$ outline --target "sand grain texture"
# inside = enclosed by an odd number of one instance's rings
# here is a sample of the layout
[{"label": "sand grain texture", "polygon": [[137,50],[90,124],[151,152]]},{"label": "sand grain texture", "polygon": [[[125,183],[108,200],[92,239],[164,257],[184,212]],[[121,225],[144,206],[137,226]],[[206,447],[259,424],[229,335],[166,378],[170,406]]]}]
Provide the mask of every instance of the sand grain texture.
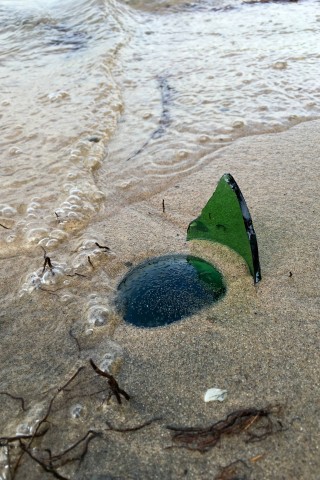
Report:
[{"label": "sand grain texture", "polygon": [[[320,121],[298,125],[284,133],[251,137],[240,140],[207,158],[202,169],[178,182],[179,188],[173,187],[144,201],[126,207],[103,223],[116,256],[96,269],[88,280],[76,279],[80,296],[93,290],[103,295],[103,275],[108,274],[114,288],[126,270],[123,262],[130,261],[135,264],[147,257],[174,252],[191,252],[213,260],[226,276],[229,289],[224,300],[210,309],[166,328],[142,330],[127,326],[116,316],[113,324],[95,330],[91,336],[79,335],[81,354],[68,332],[81,316],[81,304],[76,302],[62,305],[58,297],[38,291],[19,298],[18,291],[30,264],[39,267],[39,256],[1,259],[2,292],[12,292],[10,301],[2,306],[0,320],[1,350],[1,389],[26,398],[27,413],[5,396],[0,396],[2,435],[12,434],[18,425],[31,418],[37,404],[47,405],[51,395],[43,391],[61,386],[81,364],[86,365],[81,387],[74,385],[74,392],[61,393],[52,412],[52,424],[47,435],[37,441],[37,447],[61,451],[91,428],[104,432],[103,436],[92,441],[82,464],[74,462],[61,468],[58,472],[71,479],[211,479],[218,475],[219,468],[241,458],[247,465],[241,478],[260,480],[318,480],[320,470],[319,437],[319,202]],[[258,239],[263,279],[255,288],[241,259],[223,248],[202,242],[184,242],[187,224],[199,214],[224,172],[232,173],[239,185],[250,209]],[[270,404],[283,404],[281,420],[285,430],[256,443],[244,443],[245,436],[222,439],[218,446],[204,454],[183,449],[165,449],[172,443],[166,425],[190,426],[209,425],[236,409],[246,407],[264,407]],[[120,384],[133,398],[119,406],[115,400],[102,404],[100,396],[80,397],[102,385],[90,369],[88,358],[102,359],[110,339],[121,346],[123,354],[115,373]],[[15,480],[52,478],[29,460],[24,459]],[[225,402],[205,404],[202,396],[211,386],[226,389],[229,393]],[[133,426],[155,417],[163,418],[140,430],[126,433],[107,431],[106,420],[117,426]],[[85,407],[79,419],[70,418],[70,407],[79,402]],[[162,212],[162,198],[167,210]],[[259,461],[249,462],[260,454]]]}]

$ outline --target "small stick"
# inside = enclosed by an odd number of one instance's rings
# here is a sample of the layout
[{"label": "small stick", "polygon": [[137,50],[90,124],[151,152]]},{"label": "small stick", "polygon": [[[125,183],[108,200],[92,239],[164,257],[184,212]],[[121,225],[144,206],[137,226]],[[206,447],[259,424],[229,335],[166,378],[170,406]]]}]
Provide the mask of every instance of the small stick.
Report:
[{"label": "small stick", "polygon": [[164,214],[165,212],[165,202],[163,198],[162,203],[162,210]]},{"label": "small stick", "polygon": [[4,228],[5,229],[10,229],[10,228],[0,223],[0,226]]},{"label": "small stick", "polygon": [[251,464],[252,463],[254,463],[260,460],[265,456],[261,454],[260,454],[250,459]]},{"label": "small stick", "polygon": [[23,440],[26,440],[40,437],[44,436],[47,431],[48,431],[49,427],[47,427],[41,432],[36,433],[38,434],[23,434],[10,437],[11,436],[5,437],[0,437],[0,442],[4,441],[9,443],[12,442]]},{"label": "small stick", "polygon": [[107,378],[112,394],[114,394],[115,395],[118,402],[120,404],[122,403],[121,396],[122,395],[125,399],[129,401],[130,400],[130,396],[123,390],[119,387],[118,383],[114,377],[110,374],[99,369],[95,364],[92,359],[90,359],[90,363],[93,369],[97,374]]},{"label": "small stick", "polygon": [[78,375],[82,370],[86,368],[85,366],[82,366],[78,368],[78,369],[75,373],[63,386],[58,388],[58,393],[64,390]]},{"label": "small stick", "polygon": [[106,421],[106,423],[110,430],[113,431],[123,433],[135,431],[137,431],[147,426],[148,426],[154,422],[162,419],[161,417],[157,417],[157,418],[152,419],[142,424],[135,427],[119,428],[117,428],[111,425],[110,422]]},{"label": "small stick", "polygon": [[249,469],[249,466],[241,459],[235,461],[224,467],[220,467],[220,471],[218,475],[213,479],[216,480],[230,480],[239,478],[248,478],[243,476],[242,476],[240,472],[239,471],[240,464],[241,464],[247,469]]},{"label": "small stick", "polygon": [[88,261],[91,267],[94,268],[94,266],[90,258],[90,256],[86,257],[88,258]]},{"label": "small stick", "polygon": [[28,447],[21,441],[20,442],[20,446],[24,453],[27,453],[30,457],[33,460],[40,465],[43,469],[45,471],[52,474],[54,477],[60,480],[69,480],[68,478],[61,475],[54,469],[49,465],[50,466],[47,465],[38,458],[32,454]]},{"label": "small stick", "polygon": [[66,274],[66,276],[71,277],[77,276],[85,278],[88,278],[86,275],[80,274],[76,272],[73,274]]},{"label": "small stick", "polygon": [[85,436],[73,444],[62,452],[56,455],[51,456],[52,460],[59,460],[65,455],[74,449],[80,444],[83,442],[91,435],[93,436],[93,438],[97,436],[101,436],[101,432],[97,432],[93,430],[89,430],[85,435]]},{"label": "small stick", "polygon": [[43,291],[52,295],[59,296],[58,294],[57,294],[53,291],[47,290],[41,287],[39,287],[39,290]]},{"label": "small stick", "polygon": [[69,334],[75,341],[80,355],[81,349],[81,347],[78,339],[73,333],[71,328],[69,331]]},{"label": "small stick", "polygon": [[102,246],[97,242],[95,242],[95,244],[98,248],[106,250],[110,250],[111,249],[107,246]]},{"label": "small stick", "polygon": [[20,438],[19,440],[22,451],[18,458],[13,470],[12,475],[12,480],[14,480],[18,469],[25,452],[29,455],[29,456],[43,467],[45,471],[52,473],[56,478],[63,480],[70,480],[62,476],[39,460],[38,458],[33,456],[29,450],[33,442],[34,438],[43,435],[47,431],[49,427],[43,432],[39,432],[40,427],[46,422],[51,412],[54,401],[60,392],[64,390],[76,377],[86,366],[81,366],[63,386],[58,388],[57,392],[53,396],[50,401],[46,412],[43,418],[39,420],[34,432],[32,435],[27,437],[30,440],[26,446]]},{"label": "small stick", "polygon": [[44,248],[44,247],[41,246],[44,252],[44,263],[42,272],[42,276],[45,271],[47,264],[53,276],[54,274],[53,268],[50,257],[47,256],[46,251]]},{"label": "small stick", "polygon": [[0,391],[0,395],[5,395],[15,400],[19,400],[21,403],[21,407],[23,411],[26,411],[25,404],[25,402],[23,398],[22,397],[18,397],[13,395],[9,393],[4,391]]}]

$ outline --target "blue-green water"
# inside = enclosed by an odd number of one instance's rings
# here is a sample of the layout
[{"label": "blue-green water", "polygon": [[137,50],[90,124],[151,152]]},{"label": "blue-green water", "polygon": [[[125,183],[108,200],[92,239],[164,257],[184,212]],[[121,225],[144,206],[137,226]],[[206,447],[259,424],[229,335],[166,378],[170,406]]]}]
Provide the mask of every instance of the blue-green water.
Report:
[{"label": "blue-green water", "polygon": [[129,272],[119,285],[116,303],[118,308],[127,322],[139,327],[155,327],[167,325],[193,314],[205,307],[209,306],[224,296],[226,289],[221,273],[212,265],[202,259],[188,255],[168,255],[149,260],[139,265]]}]

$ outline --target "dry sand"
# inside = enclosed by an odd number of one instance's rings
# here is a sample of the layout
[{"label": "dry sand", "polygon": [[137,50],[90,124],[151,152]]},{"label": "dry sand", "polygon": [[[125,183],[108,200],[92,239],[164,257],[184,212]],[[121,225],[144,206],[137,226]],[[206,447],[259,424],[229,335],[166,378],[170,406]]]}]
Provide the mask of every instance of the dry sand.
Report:
[{"label": "dry sand", "polygon": [[[71,391],[59,393],[49,418],[51,422],[49,432],[33,444],[41,449],[50,447],[55,454],[71,445],[91,428],[103,432],[102,437],[93,439],[82,463],[74,462],[58,470],[61,476],[74,479],[218,479],[219,468],[241,459],[230,478],[262,480],[298,479],[315,480],[320,478],[319,425],[319,239],[320,121],[299,125],[284,133],[245,138],[207,157],[201,170],[183,179],[166,191],[128,206],[101,224],[116,255],[105,260],[88,281],[77,277],[79,295],[93,291],[104,294],[104,276],[108,274],[113,288],[126,271],[125,262],[137,263],[144,258],[172,252],[191,252],[213,261],[225,275],[228,283],[228,292],[223,301],[198,315],[164,328],[144,330],[125,325],[117,316],[107,325],[95,329],[92,335],[86,337],[77,323],[81,315],[81,303],[62,304],[59,296],[37,291],[20,298],[18,292],[25,274],[38,266],[39,258],[25,256],[1,259],[2,292],[11,295],[11,302],[2,306],[0,320],[2,376],[0,390],[25,397],[27,411],[23,412],[18,402],[0,394],[2,435],[14,435],[18,424],[29,423],[34,425],[43,415],[54,392],[83,364],[87,367],[70,386]],[[241,259],[225,248],[204,242],[185,242],[186,227],[199,213],[213,191],[221,175],[231,172],[239,184],[250,209],[258,239],[263,280],[255,287]],[[223,418],[233,410],[246,407],[262,408],[280,403],[283,410],[275,415],[284,427],[282,431],[255,443],[245,443],[245,435],[222,438],[218,445],[206,453],[166,447],[173,444],[166,425],[189,426],[204,426]],[[99,361],[108,348],[120,348],[114,372],[120,384],[133,398],[119,406],[114,398],[102,404],[100,395],[81,397],[103,385],[103,379],[95,376],[88,363],[89,356]],[[29,459],[23,457],[16,479],[53,478]],[[225,388],[229,394],[224,402],[205,403],[202,396],[209,387]],[[134,426],[156,417],[161,419],[138,431],[123,433],[107,431],[106,420],[119,427]],[[72,418],[69,408],[79,403],[84,407],[79,418]],[[72,325],[81,347],[81,353],[69,332]],[[165,198],[166,212],[162,212],[162,198]],[[0,462],[5,463],[4,448]]]}]

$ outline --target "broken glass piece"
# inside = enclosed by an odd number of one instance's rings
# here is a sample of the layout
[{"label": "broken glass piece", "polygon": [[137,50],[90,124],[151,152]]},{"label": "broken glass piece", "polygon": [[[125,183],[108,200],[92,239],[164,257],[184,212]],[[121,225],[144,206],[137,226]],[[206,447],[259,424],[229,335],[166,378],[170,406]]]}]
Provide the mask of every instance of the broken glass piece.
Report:
[{"label": "broken glass piece", "polygon": [[207,240],[224,244],[239,253],[245,260],[254,279],[254,283],[260,282],[261,275],[257,241],[252,221],[248,208],[239,187],[231,174],[224,174],[220,180],[215,191],[203,209],[200,216],[190,223],[187,232],[187,240],[199,239],[200,240]]},{"label": "broken glass piece", "polygon": [[124,278],[118,286],[118,294],[116,300],[117,309],[123,316],[125,321],[139,327],[155,327],[167,325],[193,314],[217,301],[225,294],[226,290],[222,275],[214,266],[200,258],[188,255],[176,254],[150,259],[131,270]]}]

